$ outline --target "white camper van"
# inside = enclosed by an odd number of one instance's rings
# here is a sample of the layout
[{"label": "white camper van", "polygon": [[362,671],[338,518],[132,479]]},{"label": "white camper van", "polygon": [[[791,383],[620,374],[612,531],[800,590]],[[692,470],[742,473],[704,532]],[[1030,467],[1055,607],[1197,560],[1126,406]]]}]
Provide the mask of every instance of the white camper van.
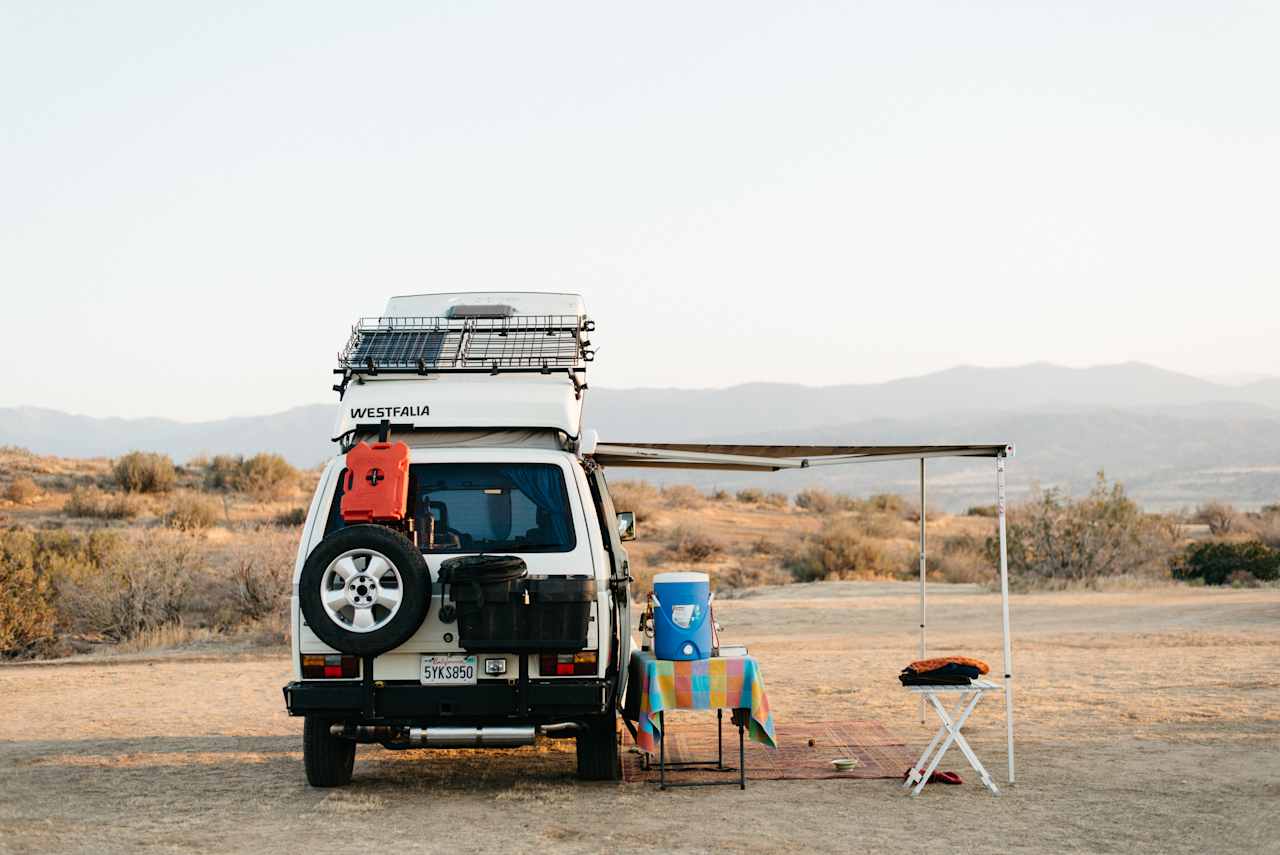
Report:
[{"label": "white camper van", "polygon": [[581,426],[592,325],[577,294],[469,293],[393,297],[381,316],[359,320],[338,359],[339,415],[332,435],[340,448],[323,473],[308,513],[298,553],[291,606],[294,679],[283,690],[289,714],[303,717],[306,779],[316,787],[340,786],[350,782],[357,743],[379,743],[389,748],[517,746],[533,743],[537,734],[576,739],[578,774],[583,779],[616,779],[619,774],[616,710],[630,645],[629,572],[622,540],[634,530],[634,519],[615,514],[602,473],[591,459],[593,435]]}]

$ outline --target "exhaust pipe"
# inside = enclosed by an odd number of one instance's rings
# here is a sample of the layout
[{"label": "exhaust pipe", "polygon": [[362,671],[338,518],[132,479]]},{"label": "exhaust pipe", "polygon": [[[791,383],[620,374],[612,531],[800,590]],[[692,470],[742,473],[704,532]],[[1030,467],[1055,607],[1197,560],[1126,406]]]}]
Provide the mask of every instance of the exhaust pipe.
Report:
[{"label": "exhaust pipe", "polygon": [[432,747],[513,747],[531,745],[535,742],[535,726],[499,726],[497,727],[451,727],[409,728],[409,743]]},{"label": "exhaust pipe", "polygon": [[371,742],[394,741],[403,737],[403,729],[386,726],[348,725],[337,723],[330,726],[330,735],[352,739],[358,742]]}]

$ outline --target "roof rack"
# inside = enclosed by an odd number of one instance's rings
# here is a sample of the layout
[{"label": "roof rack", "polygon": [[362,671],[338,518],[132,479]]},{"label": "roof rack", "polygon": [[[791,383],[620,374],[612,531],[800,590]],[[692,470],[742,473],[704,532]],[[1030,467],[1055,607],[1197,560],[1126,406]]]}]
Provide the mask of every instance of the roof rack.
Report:
[{"label": "roof rack", "polygon": [[341,385],[334,388],[341,394],[352,375],[375,376],[379,374],[512,373],[566,373],[573,378],[577,392],[586,386],[576,375],[585,374],[586,364],[595,358],[586,335],[595,329],[594,321],[579,315],[521,315],[502,317],[468,316],[456,317],[428,316],[424,317],[386,316],[362,318],[354,325],[346,346],[339,352],[336,373],[344,376]]}]

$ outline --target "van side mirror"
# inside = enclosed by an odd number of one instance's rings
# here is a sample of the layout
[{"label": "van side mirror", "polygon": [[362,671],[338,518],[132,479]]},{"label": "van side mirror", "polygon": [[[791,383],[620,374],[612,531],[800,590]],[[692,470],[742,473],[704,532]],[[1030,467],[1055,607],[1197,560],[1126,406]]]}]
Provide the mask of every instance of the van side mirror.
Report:
[{"label": "van side mirror", "polygon": [[616,513],[618,534],[621,541],[633,541],[636,537],[636,520],[635,513],[630,511],[624,511]]}]

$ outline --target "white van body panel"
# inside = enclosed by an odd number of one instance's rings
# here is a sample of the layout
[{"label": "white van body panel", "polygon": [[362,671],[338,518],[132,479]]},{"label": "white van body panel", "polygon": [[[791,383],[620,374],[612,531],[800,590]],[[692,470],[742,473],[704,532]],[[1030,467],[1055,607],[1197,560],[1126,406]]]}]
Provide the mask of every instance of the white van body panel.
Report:
[{"label": "white van body panel", "polygon": [[332,435],[335,439],[359,428],[375,430],[381,421],[428,430],[464,428],[490,429],[533,428],[561,431],[576,438],[581,430],[582,402],[572,383],[563,373],[551,375],[508,373],[491,376],[486,374],[410,375],[380,375],[375,378],[362,378],[348,386],[340,404]]}]

